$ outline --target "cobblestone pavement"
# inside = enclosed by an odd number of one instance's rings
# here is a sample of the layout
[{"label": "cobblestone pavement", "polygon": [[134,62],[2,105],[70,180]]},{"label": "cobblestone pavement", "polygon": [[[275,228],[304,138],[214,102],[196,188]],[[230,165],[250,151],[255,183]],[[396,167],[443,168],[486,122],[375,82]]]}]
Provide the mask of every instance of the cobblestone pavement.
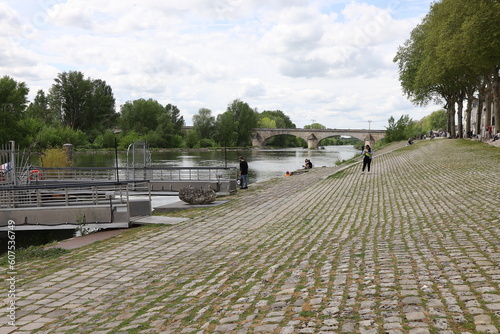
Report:
[{"label": "cobblestone pavement", "polygon": [[214,208],[183,213],[193,219],[171,226],[150,226],[132,229],[117,237],[77,249],[58,259],[19,264],[17,327],[7,327],[7,310],[2,308],[0,333],[340,333],[441,333],[499,333],[500,322],[500,149],[483,144],[458,140],[425,141],[384,154],[376,151],[371,173],[361,174],[360,166],[319,168],[307,173],[260,184],[234,196],[230,203]]}]

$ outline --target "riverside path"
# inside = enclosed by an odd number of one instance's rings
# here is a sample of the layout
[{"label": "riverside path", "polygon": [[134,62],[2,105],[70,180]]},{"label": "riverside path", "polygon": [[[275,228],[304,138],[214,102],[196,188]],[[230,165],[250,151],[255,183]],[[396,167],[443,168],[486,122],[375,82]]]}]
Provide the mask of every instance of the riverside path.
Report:
[{"label": "riverside path", "polygon": [[[58,258],[16,263],[16,302],[15,327],[8,324],[9,311],[6,305],[1,311],[0,333],[320,333],[410,333],[415,334],[498,333],[500,327],[500,148],[465,140],[446,140],[420,141],[411,146],[376,151],[371,172],[362,174],[359,163],[344,166],[316,168],[307,173],[255,185],[229,198],[229,203],[208,209],[194,209],[177,214],[191,219],[169,226],[147,226],[131,229],[115,237],[76,249]],[[4,281],[5,298],[10,286]]]}]

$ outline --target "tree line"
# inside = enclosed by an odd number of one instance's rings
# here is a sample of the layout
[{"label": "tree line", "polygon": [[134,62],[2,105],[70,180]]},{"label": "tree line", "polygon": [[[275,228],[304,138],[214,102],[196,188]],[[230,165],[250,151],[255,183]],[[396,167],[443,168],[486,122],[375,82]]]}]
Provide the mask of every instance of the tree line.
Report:
[{"label": "tree line", "polygon": [[[399,48],[394,60],[399,69],[399,79],[405,94],[415,105],[425,105],[431,101],[444,102],[447,115],[446,131],[461,138],[465,135],[476,134],[484,135],[486,129],[492,126],[499,130],[500,108],[500,0],[442,0],[433,3],[429,12],[418,26],[413,29],[408,40]],[[473,104],[477,104],[477,113],[475,119],[472,119]]]},{"label": "tree line", "polygon": [[[70,143],[77,147],[93,149],[114,148],[116,143],[119,149],[126,149],[130,143],[143,140],[148,142],[151,147],[164,148],[186,147],[191,148],[216,147],[243,147],[251,145],[252,128],[261,127],[296,128],[295,124],[280,110],[258,112],[247,103],[237,99],[229,103],[226,111],[215,117],[210,109],[201,108],[193,118],[193,128],[185,132],[185,122],[178,107],[171,104],[164,105],[153,99],[138,99],[124,103],[118,113],[115,108],[115,98],[111,87],[104,80],[87,78],[80,71],[70,71],[58,74],[48,92],[39,89],[32,103],[28,101],[29,89],[24,82],[19,82],[8,76],[0,78],[0,143],[6,143],[10,140],[15,140],[20,147],[34,147],[38,148],[59,147],[66,143]],[[306,145],[295,138],[276,138],[269,143],[278,146],[289,146]]]},{"label": "tree line", "polygon": [[[103,80],[87,78],[80,71],[71,71],[58,74],[48,92],[38,91],[33,101],[28,103],[29,90],[25,83],[15,81],[12,77],[5,76],[0,79],[0,145],[13,140],[22,148],[30,148],[35,151],[70,143],[81,149],[108,149],[113,148],[126,149],[132,142],[145,141],[153,148],[196,148],[247,147],[251,145],[252,128],[297,128],[286,114],[280,110],[258,112],[247,103],[237,99],[230,102],[225,112],[216,116],[207,108],[201,108],[193,118],[193,128],[186,131],[184,118],[177,106],[170,104],[163,105],[155,100],[142,98],[125,102],[117,113],[115,109],[115,99],[111,87]],[[388,140],[400,140],[419,135],[427,130],[442,126],[435,122],[425,128],[405,115],[397,122],[389,118]],[[303,139],[292,136],[278,136],[269,139],[265,145],[276,147],[308,147]],[[346,138],[327,138],[322,141],[321,145],[335,145],[354,144],[358,140]],[[319,123],[313,123],[303,128],[322,129],[327,128]]]},{"label": "tree line", "polygon": [[[284,111],[278,110],[260,112],[238,99],[230,102],[225,112],[216,116],[207,108],[201,108],[193,118],[193,128],[185,132],[185,122],[178,107],[171,104],[164,105],[153,99],[138,99],[124,103],[118,113],[115,108],[115,98],[111,87],[104,80],[87,78],[80,71],[71,71],[58,74],[48,92],[39,89],[32,103],[28,101],[29,89],[24,82],[19,82],[8,76],[0,78],[0,143],[4,144],[13,139],[21,148],[43,149],[51,147],[59,147],[68,142],[78,148],[89,149],[107,149],[117,147],[125,150],[132,142],[145,141],[153,148],[181,148],[247,147],[251,145],[252,131],[256,127],[269,128],[297,128]],[[306,147],[305,140],[292,136],[279,136],[268,140],[267,145],[275,147]],[[329,139],[323,144],[350,144],[351,140]]]}]

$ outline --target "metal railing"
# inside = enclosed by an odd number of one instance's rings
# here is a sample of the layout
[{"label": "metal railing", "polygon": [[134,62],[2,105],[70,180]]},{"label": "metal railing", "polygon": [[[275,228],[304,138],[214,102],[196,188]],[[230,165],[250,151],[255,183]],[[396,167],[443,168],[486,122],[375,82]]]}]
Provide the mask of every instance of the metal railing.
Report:
[{"label": "metal railing", "polygon": [[55,206],[97,205],[112,203],[128,203],[129,199],[129,193],[131,189],[138,190],[149,191],[149,182],[144,181],[138,182],[107,182],[89,183],[33,185],[21,186],[0,187],[0,209]]},{"label": "metal railing", "polygon": [[62,180],[89,181],[93,180],[124,181],[148,180],[151,181],[225,181],[237,179],[237,169],[234,167],[154,167],[132,168],[97,167],[53,168],[30,167],[27,183],[30,184],[36,183],[41,180]]}]

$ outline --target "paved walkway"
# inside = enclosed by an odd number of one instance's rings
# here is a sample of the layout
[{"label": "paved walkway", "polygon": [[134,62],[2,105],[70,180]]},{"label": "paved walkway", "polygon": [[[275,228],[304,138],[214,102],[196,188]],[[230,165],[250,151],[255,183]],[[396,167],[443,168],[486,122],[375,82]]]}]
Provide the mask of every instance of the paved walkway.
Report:
[{"label": "paved walkway", "polygon": [[358,333],[410,333],[414,334],[499,333],[500,322],[500,149],[486,145],[454,140],[432,140],[383,154],[376,152],[372,172],[361,175],[359,164],[342,170],[338,167],[316,169],[308,173],[261,184],[234,196],[231,203],[208,209],[201,209],[179,214],[193,218],[171,226],[146,226],[128,231],[113,238],[77,249],[58,259],[18,264],[16,327],[7,326],[7,309],[1,309],[0,333]]}]

